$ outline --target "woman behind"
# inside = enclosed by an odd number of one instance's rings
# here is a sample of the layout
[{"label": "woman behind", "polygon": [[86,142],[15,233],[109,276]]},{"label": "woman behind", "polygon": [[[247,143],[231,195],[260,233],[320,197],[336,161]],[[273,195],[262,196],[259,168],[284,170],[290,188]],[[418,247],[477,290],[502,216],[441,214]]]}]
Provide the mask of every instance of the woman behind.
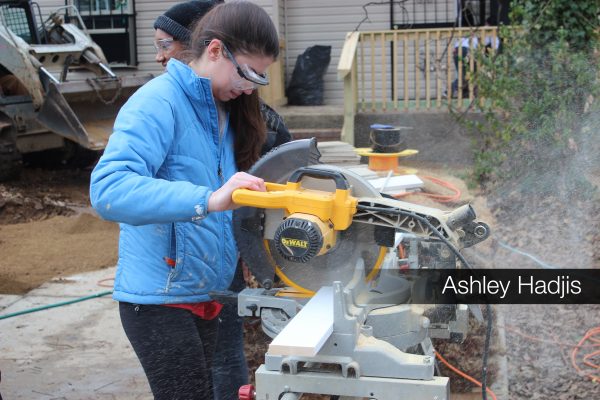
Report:
[{"label": "woman behind", "polygon": [[154,45],[156,52],[155,61],[165,67],[171,58],[176,58],[181,60],[184,53],[189,49],[191,38],[191,34],[195,24],[201,18],[215,5],[224,2],[221,0],[193,0],[185,2],[178,3],[172,6],[156,19],[153,25],[155,30],[154,35]]},{"label": "woman behind", "polygon": [[231,2],[216,6],[202,19],[192,34],[191,48],[192,60],[188,65],[174,59],[169,60],[166,73],[154,79],[136,92],[119,112],[110,141],[91,178],[90,195],[93,206],[103,218],[121,223],[118,265],[113,296],[119,303],[122,325],[143,367],[155,399],[212,399],[211,368],[217,330],[216,316],[221,306],[210,300],[208,293],[213,290],[224,290],[229,286],[236,266],[237,254],[232,227],[232,192],[238,188],[265,190],[262,179],[237,171],[246,169],[256,161],[265,140],[265,125],[260,113],[256,87],[268,83],[265,72],[278,55],[279,45],[276,31],[269,17],[260,7],[248,2]]}]

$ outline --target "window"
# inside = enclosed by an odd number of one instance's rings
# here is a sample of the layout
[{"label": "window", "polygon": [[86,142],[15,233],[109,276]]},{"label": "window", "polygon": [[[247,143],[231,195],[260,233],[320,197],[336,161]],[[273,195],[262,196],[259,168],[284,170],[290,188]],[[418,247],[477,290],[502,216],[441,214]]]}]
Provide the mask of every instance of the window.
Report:
[{"label": "window", "polygon": [[74,4],[78,9],[88,31],[94,40],[103,50],[110,64],[115,65],[137,65],[137,56],[135,30],[135,7],[134,0],[72,0]]},{"label": "window", "polygon": [[394,11],[392,17],[393,29],[423,29],[459,26],[463,27],[468,26],[483,26],[488,17],[493,17],[498,7],[497,3],[502,0],[414,0],[403,2],[398,1],[394,3]]},{"label": "window", "polygon": [[26,42],[30,44],[34,42],[27,13],[23,6],[17,5],[0,5],[0,11],[2,20],[12,32],[18,36]]},{"label": "window", "polygon": [[82,15],[87,14],[103,15],[122,14],[133,14],[133,1],[129,0],[76,0],[75,4]]}]

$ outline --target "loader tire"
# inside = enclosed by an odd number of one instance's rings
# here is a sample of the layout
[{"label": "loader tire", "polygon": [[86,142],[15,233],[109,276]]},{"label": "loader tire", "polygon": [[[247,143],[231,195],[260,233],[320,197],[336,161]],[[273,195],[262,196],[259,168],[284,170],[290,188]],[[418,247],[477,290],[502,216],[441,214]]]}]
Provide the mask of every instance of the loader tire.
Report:
[{"label": "loader tire", "polygon": [[0,182],[15,179],[19,177],[22,167],[22,160],[21,155],[14,143],[0,143]]},{"label": "loader tire", "polygon": [[67,141],[65,145],[64,152],[64,162],[66,166],[78,168],[84,168],[89,167],[95,164],[98,160],[102,154],[102,151],[94,150],[87,149],[73,142]]},{"label": "loader tire", "polygon": [[102,153],[101,151],[90,150],[68,140],[65,140],[64,146],[59,148],[30,153],[25,155],[25,161],[28,166],[47,169],[82,168],[86,168],[92,166],[99,158]]}]

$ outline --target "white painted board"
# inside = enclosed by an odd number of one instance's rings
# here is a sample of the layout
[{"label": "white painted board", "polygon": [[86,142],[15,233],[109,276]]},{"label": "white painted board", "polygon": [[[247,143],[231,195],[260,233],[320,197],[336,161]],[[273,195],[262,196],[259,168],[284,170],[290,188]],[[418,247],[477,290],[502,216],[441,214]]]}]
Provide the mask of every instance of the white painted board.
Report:
[{"label": "white painted board", "polygon": [[396,176],[393,176],[374,179],[370,179],[369,182],[372,186],[381,192],[392,194],[400,192],[422,188],[424,186],[424,182],[420,178],[415,175],[400,175]]},{"label": "white painted board", "polygon": [[315,356],[329,337],[333,331],[333,291],[332,287],[323,287],[316,293],[302,309],[285,327],[275,338],[269,346],[268,353],[272,355],[284,355]]}]

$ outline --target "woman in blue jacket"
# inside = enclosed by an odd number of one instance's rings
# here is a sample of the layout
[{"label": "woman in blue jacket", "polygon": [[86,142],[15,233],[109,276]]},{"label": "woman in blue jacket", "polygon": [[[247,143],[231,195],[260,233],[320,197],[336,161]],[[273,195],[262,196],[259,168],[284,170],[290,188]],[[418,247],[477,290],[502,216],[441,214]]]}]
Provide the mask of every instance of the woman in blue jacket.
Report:
[{"label": "woman in blue jacket", "polygon": [[[238,316],[237,303],[225,303],[218,316],[218,336],[212,364],[212,370],[215,400],[238,400],[238,389],[249,381],[248,367],[244,352],[243,317]],[[155,60],[165,67],[171,58],[184,59],[186,54],[194,24],[212,8],[223,0],[192,0],[173,5],[155,20],[154,25],[155,30],[154,43],[157,52]],[[267,128],[267,136],[260,153],[263,154],[280,145],[291,140],[291,136],[280,115],[265,103],[260,100],[260,109]],[[238,293],[247,286],[243,276],[241,259],[228,290]]]},{"label": "woman in blue jacket", "polygon": [[229,286],[238,259],[232,227],[232,192],[239,187],[265,191],[263,180],[242,172],[255,162],[265,139],[265,124],[261,117],[256,87],[268,83],[265,71],[278,55],[279,47],[277,33],[268,15],[259,7],[249,2],[233,2],[217,5],[200,21],[193,33],[190,49],[192,61],[187,65],[175,59],[168,61],[167,71],[138,90],[119,112],[110,141],[91,178],[90,197],[94,207],[103,218],[120,222],[119,258],[113,297],[118,300],[123,327],[143,367],[155,399],[212,399],[211,364],[217,330],[216,316],[221,306],[210,300],[208,293],[213,290],[224,290]]}]

